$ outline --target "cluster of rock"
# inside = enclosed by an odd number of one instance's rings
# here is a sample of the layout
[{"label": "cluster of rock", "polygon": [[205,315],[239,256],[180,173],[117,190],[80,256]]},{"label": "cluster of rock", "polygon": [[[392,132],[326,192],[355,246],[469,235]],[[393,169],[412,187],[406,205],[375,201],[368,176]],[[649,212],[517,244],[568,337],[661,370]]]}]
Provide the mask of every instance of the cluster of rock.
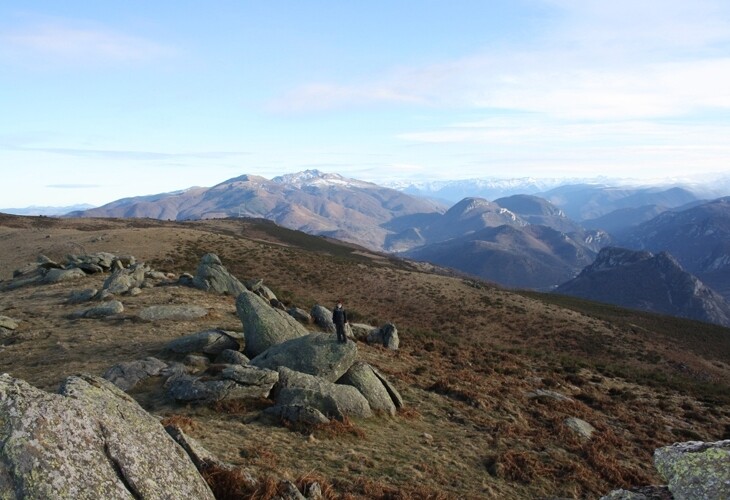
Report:
[{"label": "cluster of rock", "polygon": [[[330,418],[342,419],[346,417],[367,418],[376,413],[393,415],[404,403],[396,388],[375,368],[359,360],[356,342],[339,343],[332,334],[331,311],[316,304],[312,310],[312,318],[327,332],[311,332],[283,307],[279,307],[275,295],[263,285],[263,280],[250,280],[244,284],[228,272],[216,255],[207,253],[202,259],[194,277],[183,277],[183,281],[200,289],[225,294],[237,293],[236,310],[243,327],[243,333],[215,329],[202,331],[176,339],[166,346],[161,356],[169,361],[152,358],[119,364],[109,369],[103,376],[125,390],[129,390],[144,379],[153,376],[165,377],[164,387],[169,398],[183,403],[208,403],[233,399],[270,398],[275,402],[266,412],[283,419],[313,424],[329,422]],[[362,338],[395,349],[399,346],[395,325],[388,324],[383,327],[359,326],[356,331],[366,331]]]},{"label": "cluster of rock", "polygon": [[654,451],[654,464],[660,475],[666,482],[667,486],[653,486],[629,490],[615,490],[602,498],[602,500],[650,500],[671,498],[680,499],[730,499],[730,439],[712,443],[694,441],[674,444]]}]

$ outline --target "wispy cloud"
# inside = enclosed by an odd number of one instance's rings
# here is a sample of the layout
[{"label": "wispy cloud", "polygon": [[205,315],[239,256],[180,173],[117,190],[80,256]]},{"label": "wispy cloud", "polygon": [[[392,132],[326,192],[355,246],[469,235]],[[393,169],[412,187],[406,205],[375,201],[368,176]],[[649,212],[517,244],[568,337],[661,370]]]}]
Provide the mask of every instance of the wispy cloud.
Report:
[{"label": "wispy cloud", "polygon": [[74,20],[54,19],[36,22],[19,27],[3,30],[0,34],[1,49],[0,54],[4,59],[11,59],[27,64],[39,63],[54,64],[90,64],[135,63],[148,62],[171,56],[177,51],[169,45],[144,37],[122,32],[104,25]]},{"label": "wispy cloud", "polygon": [[298,86],[275,101],[271,108],[279,111],[308,112],[387,103],[463,109],[501,108],[540,113],[571,120],[640,119],[681,115],[698,109],[730,107],[730,9],[726,2],[706,0],[691,3],[675,0],[616,1],[550,0],[545,3],[554,9],[543,31],[522,42],[503,42],[465,57],[424,65],[393,68],[371,76],[357,83],[323,82]]},{"label": "wispy cloud", "polygon": [[51,184],[45,186],[46,188],[61,189],[92,189],[102,187],[102,185],[98,184]]},{"label": "wispy cloud", "polygon": [[81,158],[95,158],[111,160],[120,160],[129,161],[133,160],[148,161],[183,159],[207,159],[212,160],[225,159],[249,155],[249,152],[237,151],[214,151],[192,152],[173,153],[142,151],[118,150],[105,150],[85,149],[63,148],[39,147],[18,147],[6,146],[1,149],[56,154]]}]

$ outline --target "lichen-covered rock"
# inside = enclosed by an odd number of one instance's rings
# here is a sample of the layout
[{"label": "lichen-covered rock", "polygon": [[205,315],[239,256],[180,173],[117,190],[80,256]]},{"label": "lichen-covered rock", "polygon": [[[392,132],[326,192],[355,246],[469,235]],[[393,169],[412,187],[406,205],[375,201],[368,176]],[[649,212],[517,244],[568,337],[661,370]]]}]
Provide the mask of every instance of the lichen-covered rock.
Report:
[{"label": "lichen-covered rock", "polygon": [[[168,397],[178,401],[197,403],[207,403],[226,400],[239,399],[257,399],[268,396],[276,380],[271,380],[278,377],[265,373],[260,375],[257,379],[251,375],[251,383],[246,383],[242,374],[231,374],[231,378],[209,379],[184,374],[172,376],[165,384]],[[241,375],[237,378],[243,381],[234,380],[235,375]],[[237,366],[234,368],[250,368]]]},{"label": "lichen-covered rock", "polygon": [[250,387],[255,387],[262,397],[268,397],[273,387],[279,380],[279,372],[246,365],[231,365],[222,370],[220,374],[221,378],[234,381],[242,385]]},{"label": "lichen-covered rock", "polygon": [[140,287],[144,281],[145,274],[149,269],[142,264],[136,264],[128,268],[120,267],[111,274],[104,282],[102,289],[112,294],[121,294],[126,292],[130,289],[136,287]]},{"label": "lichen-covered rock", "polygon": [[234,338],[227,331],[218,329],[212,329],[199,332],[172,340],[165,347],[166,351],[178,354],[205,353],[204,354],[216,355],[230,349],[235,350],[239,349],[239,342]]},{"label": "lichen-covered rock", "polygon": [[309,324],[312,322],[312,318],[309,313],[302,309],[296,307],[292,307],[287,310],[288,314],[298,321],[304,324]]},{"label": "lichen-covered rock", "polygon": [[646,486],[629,489],[631,490],[621,489],[615,490],[604,496],[599,500],[673,500],[674,498],[667,488],[666,486]]},{"label": "lichen-covered rock", "polygon": [[87,277],[83,270],[77,268],[65,269],[60,269],[54,268],[48,270],[42,281],[45,283],[56,283],[81,279]]},{"label": "lichen-covered rock", "polygon": [[151,499],[180,498],[213,499],[213,494],[185,452],[167,434],[158,420],[147,413],[132,399],[108,381],[97,377],[82,375],[67,378],[57,394],[50,394],[6,374],[0,376],[0,464],[0,490],[2,498],[55,499],[118,499],[145,498]]},{"label": "lichen-covered rock", "polygon": [[384,385],[396,408],[397,409],[404,407],[404,401],[401,395],[394,385],[388,381],[385,377],[379,370],[372,366],[369,366],[375,375],[381,382]]},{"label": "lichen-covered rock", "polygon": [[337,342],[336,337],[327,333],[314,333],[283,342],[271,347],[251,360],[250,364],[261,368],[276,369],[280,367],[286,367],[296,371],[321,377],[328,381],[333,382],[340,378],[350,368],[357,358],[357,346],[352,342],[343,343]]},{"label": "lichen-covered rock", "polygon": [[581,419],[573,417],[569,417],[564,420],[563,423],[565,425],[583,439],[590,440],[593,434],[596,430],[591,424]]},{"label": "lichen-covered rock", "polygon": [[0,328],[4,328],[8,330],[13,330],[17,329],[18,325],[18,321],[14,319],[7,316],[0,315]]},{"label": "lichen-covered rock", "polygon": [[315,323],[326,332],[335,333],[336,329],[332,317],[332,311],[325,307],[316,303],[312,308],[310,313]]},{"label": "lichen-covered rock", "polygon": [[159,321],[163,320],[180,321],[188,321],[201,318],[208,314],[208,309],[202,306],[192,305],[156,305],[144,308],[138,315],[141,319],[149,321]]},{"label": "lichen-covered rock", "polygon": [[660,475],[665,479],[672,494],[678,499],[730,499],[730,440],[711,443],[695,441],[680,443],[657,449],[654,454],[654,464]]},{"label": "lichen-covered rock", "polygon": [[393,323],[387,323],[380,328],[371,330],[367,337],[368,344],[378,344],[382,345],[388,349],[394,350],[398,350],[399,346],[399,339],[397,329]]},{"label": "lichen-covered rock", "polygon": [[275,405],[264,410],[265,413],[286,421],[310,425],[328,424],[330,420],[318,410],[309,406],[299,405]]},{"label": "lichen-covered rock", "polygon": [[114,315],[117,314],[121,314],[124,310],[124,306],[120,301],[112,300],[97,306],[76,311],[69,316],[72,318],[79,318],[96,319]]},{"label": "lichen-covered rock", "polygon": [[348,370],[336,383],[348,385],[355,387],[367,400],[372,410],[386,413],[390,415],[395,415],[396,409],[394,402],[384,384],[374,372],[370,365],[361,361],[356,361]]},{"label": "lichen-covered rock", "polygon": [[147,359],[120,363],[111,367],[104,373],[103,378],[111,382],[123,391],[129,391],[142,381],[150,377],[159,375],[168,365],[159,359],[152,357],[145,358]]},{"label": "lichen-covered rock", "polygon": [[356,323],[350,323],[351,330],[353,335],[353,338],[360,341],[366,341],[368,336],[373,330],[379,329],[368,324]]},{"label": "lichen-covered rock", "polygon": [[223,266],[218,255],[209,252],[202,257],[197,269],[196,274],[192,280],[192,286],[201,290],[237,296],[245,289],[245,286]]},{"label": "lichen-covered rock", "polygon": [[219,353],[214,362],[217,364],[244,365],[249,364],[249,358],[242,353],[236,349],[225,349]]},{"label": "lichen-covered rock", "polygon": [[372,411],[365,397],[353,386],[335,384],[318,377],[281,367],[279,371],[279,383],[276,390],[275,400],[277,406],[302,406],[316,409],[326,416],[341,420],[346,416],[361,418],[367,418],[372,416]]},{"label": "lichen-covered rock", "polygon": [[236,306],[238,315],[242,322],[245,338],[245,348],[244,353],[251,358],[257,356],[272,346],[288,340],[303,336],[309,333],[304,326],[299,323],[286,313],[280,310],[271,307],[269,303],[252,292],[245,290],[237,297]]},{"label": "lichen-covered rock", "polygon": [[72,291],[69,295],[67,299],[67,304],[77,304],[90,301],[98,294],[98,290],[94,288],[90,288],[77,291]]}]

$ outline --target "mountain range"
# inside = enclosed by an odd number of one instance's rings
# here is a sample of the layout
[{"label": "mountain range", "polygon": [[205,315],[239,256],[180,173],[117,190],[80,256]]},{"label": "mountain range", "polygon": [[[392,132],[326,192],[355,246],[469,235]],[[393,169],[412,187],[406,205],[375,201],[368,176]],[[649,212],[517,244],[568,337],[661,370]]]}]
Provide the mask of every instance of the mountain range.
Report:
[{"label": "mountain range", "polygon": [[[699,197],[708,190],[696,191],[686,186],[660,187],[636,187],[589,184],[561,185],[536,194],[514,194],[490,200],[476,196],[468,196],[451,205],[387,187],[316,170],[307,171],[268,179],[244,174],[209,188],[197,187],[177,192],[122,199],[100,207],[69,214],[81,217],[144,217],[179,220],[236,217],[265,218],[285,227],[358,244],[367,248],[454,268],[462,272],[509,287],[552,290],[586,272],[604,247],[618,245],[634,250],[646,250],[654,253],[669,252],[679,267],[730,300],[730,197],[707,202]],[[638,279],[639,274],[623,273],[622,278],[630,287],[633,279]],[[532,183],[532,191],[544,188],[548,183]],[[631,301],[634,307],[641,307],[635,296]],[[531,185],[527,180],[513,187]],[[681,307],[675,304],[679,315]]]}]

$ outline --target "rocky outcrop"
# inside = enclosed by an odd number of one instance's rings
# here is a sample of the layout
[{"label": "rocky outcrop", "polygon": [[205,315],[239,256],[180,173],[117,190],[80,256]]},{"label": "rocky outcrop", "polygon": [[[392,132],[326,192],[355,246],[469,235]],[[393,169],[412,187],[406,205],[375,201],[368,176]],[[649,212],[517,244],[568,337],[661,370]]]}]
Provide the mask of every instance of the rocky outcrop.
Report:
[{"label": "rocky outcrop", "polygon": [[349,385],[354,387],[365,397],[373,411],[385,413],[391,415],[395,415],[396,411],[396,407],[394,402],[385,386],[381,380],[375,373],[370,365],[361,361],[356,361],[349,369],[337,382],[339,384]]},{"label": "rocky outcrop", "polygon": [[711,443],[697,442],[676,443],[673,445],[657,449],[654,454],[654,463],[657,470],[666,481],[670,492],[678,499],[700,498],[705,499],[730,499],[730,440]]},{"label": "rocky outcrop", "polygon": [[210,329],[175,339],[168,343],[164,349],[169,352],[179,354],[203,353],[213,355],[218,355],[227,350],[233,350],[237,351],[240,347],[239,342],[234,333],[218,329]]},{"label": "rocky outcrop", "polygon": [[312,309],[310,313],[315,323],[326,332],[335,333],[336,329],[332,317],[332,311],[321,305],[315,304]]},{"label": "rocky outcrop", "polygon": [[357,348],[354,342],[339,343],[333,335],[325,333],[314,333],[305,336],[296,338],[271,347],[251,360],[250,365],[271,369],[284,367],[304,373],[320,377],[328,381],[333,382],[340,378],[350,368],[357,358]]},{"label": "rocky outcrop", "polygon": [[[279,371],[279,383],[277,387],[275,398],[277,404],[268,413],[280,414],[283,410],[274,408],[297,406],[314,409],[326,416],[340,420],[347,416],[366,418],[372,416],[372,411],[365,397],[353,386],[335,384],[318,377],[281,367]],[[309,412],[310,416],[317,413]]]},{"label": "rocky outcrop", "polygon": [[304,324],[309,324],[313,321],[311,315],[304,310],[296,307],[292,307],[287,310],[288,314],[298,321]]},{"label": "rocky outcrop", "polygon": [[386,389],[397,410],[398,409],[404,407],[404,401],[401,395],[394,385],[388,381],[385,377],[379,370],[372,366],[369,366],[375,375],[379,379]]},{"label": "rocky outcrop", "polygon": [[158,305],[146,307],[138,313],[138,318],[148,321],[162,321],[166,320],[177,321],[188,321],[202,318],[208,314],[208,309],[202,306],[194,305],[184,305]]},{"label": "rocky outcrop", "polygon": [[225,370],[225,376],[221,372],[221,378],[213,379],[206,377],[197,377],[185,374],[176,375],[169,378],[165,384],[168,397],[177,401],[196,403],[209,403],[218,401],[238,399],[255,399],[268,397],[278,378],[277,371],[265,370],[247,366],[232,366]]},{"label": "rocky outcrop", "polygon": [[104,281],[101,293],[105,291],[110,294],[116,295],[126,293],[132,288],[139,287],[144,283],[145,277],[145,273],[150,270],[141,264],[136,264],[129,268],[119,267]]},{"label": "rocky outcrop", "polygon": [[0,457],[0,488],[3,498],[67,499],[84,498],[124,499],[135,498],[170,498],[173,491],[178,498],[214,499],[213,494],[186,453],[167,434],[157,419],[151,416],[126,394],[104,379],[83,375],[66,378],[57,394],[46,393],[4,373],[0,378]]},{"label": "rocky outcrop", "polygon": [[396,327],[393,323],[387,323],[380,328],[371,330],[367,337],[368,344],[378,344],[382,345],[388,349],[394,350],[398,350],[399,346],[399,339]]},{"label": "rocky outcrop", "polygon": [[196,288],[221,294],[227,294],[236,297],[245,290],[245,286],[234,276],[223,265],[220,259],[216,254],[208,253],[202,257],[192,281],[192,285]]},{"label": "rocky outcrop", "polygon": [[120,363],[111,367],[104,373],[103,378],[109,381],[122,390],[127,391],[133,389],[136,385],[150,377],[159,375],[168,366],[165,362],[153,357],[149,357],[145,359]]},{"label": "rocky outcrop", "polygon": [[236,306],[238,315],[242,322],[245,338],[245,348],[244,353],[251,358],[257,356],[271,347],[285,341],[303,336],[309,333],[304,326],[299,323],[286,313],[272,307],[264,299],[252,292],[245,290],[237,297]]}]

